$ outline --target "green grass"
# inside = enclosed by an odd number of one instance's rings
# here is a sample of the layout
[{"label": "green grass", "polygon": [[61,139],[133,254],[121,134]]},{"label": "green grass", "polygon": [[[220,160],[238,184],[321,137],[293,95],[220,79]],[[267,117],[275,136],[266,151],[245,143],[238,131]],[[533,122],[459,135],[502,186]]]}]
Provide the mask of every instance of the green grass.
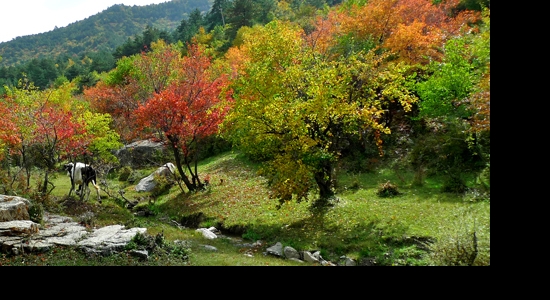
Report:
[{"label": "green grass", "polygon": [[[466,196],[441,192],[442,179],[435,177],[426,178],[425,185],[412,186],[413,174],[384,170],[362,174],[341,174],[338,178],[336,197],[326,209],[313,208],[314,194],[305,202],[288,201],[277,210],[277,199],[269,199],[265,179],[256,175],[256,166],[234,151],[201,161],[198,172],[203,177],[209,173],[211,185],[204,191],[183,194],[177,185],[154,199],[146,193],[135,192],[133,184],[119,181],[113,175],[108,178],[109,193],[124,189],[126,199],[142,201],[131,211],[124,207],[124,203],[102,192],[102,204],[97,203],[92,195],[86,209],[95,211],[94,226],[123,224],[129,227],[146,227],[149,235],[162,234],[169,243],[178,240],[192,241],[188,260],[171,260],[169,255],[151,257],[147,262],[131,259],[124,253],[92,262],[66,248],[72,257],[72,263],[86,265],[172,265],[223,266],[306,265],[261,254],[266,248],[278,242],[299,250],[320,250],[322,257],[335,263],[344,255],[359,261],[368,259],[379,265],[465,265],[472,252],[473,237],[475,232],[478,253],[472,265],[490,265],[490,204],[488,200],[466,201]],[[242,250],[226,239],[206,240],[194,230],[196,226],[205,227],[215,226],[226,234],[242,238],[249,243],[259,240],[264,242],[262,249],[256,249],[252,257],[245,256]],[[54,181],[56,186],[52,194],[59,211],[76,216],[84,212],[77,209],[69,210],[61,204],[69,188],[66,176],[59,175]],[[36,264],[65,265],[66,261],[49,253],[36,260],[36,255],[27,255],[26,262],[32,261]],[[398,187],[400,195],[384,198],[377,195],[379,187],[387,181]],[[0,264],[21,264],[19,258],[0,256]],[[181,229],[174,224],[194,221],[195,226]],[[138,210],[146,210],[153,214],[142,218],[133,213]],[[203,244],[215,246],[219,251],[214,252],[204,249]],[[147,175],[155,169],[141,170]]]}]

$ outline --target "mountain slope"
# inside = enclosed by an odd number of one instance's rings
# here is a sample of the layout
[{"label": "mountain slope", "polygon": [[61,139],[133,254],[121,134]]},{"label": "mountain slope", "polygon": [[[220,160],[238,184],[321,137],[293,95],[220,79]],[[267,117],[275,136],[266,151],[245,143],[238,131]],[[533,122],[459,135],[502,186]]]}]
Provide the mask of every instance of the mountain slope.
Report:
[{"label": "mountain slope", "polygon": [[2,58],[0,66],[11,66],[35,58],[48,57],[53,58],[65,54],[78,57],[85,52],[105,50],[112,51],[132,37],[143,32],[147,25],[170,32],[176,29],[183,19],[187,19],[189,14],[196,9],[204,13],[210,9],[211,0],[173,0],[168,2],[143,6],[129,6],[121,4],[114,5],[99,13],[83,20],[72,23],[67,26],[43,33],[19,37],[7,42],[0,43],[0,54]]}]

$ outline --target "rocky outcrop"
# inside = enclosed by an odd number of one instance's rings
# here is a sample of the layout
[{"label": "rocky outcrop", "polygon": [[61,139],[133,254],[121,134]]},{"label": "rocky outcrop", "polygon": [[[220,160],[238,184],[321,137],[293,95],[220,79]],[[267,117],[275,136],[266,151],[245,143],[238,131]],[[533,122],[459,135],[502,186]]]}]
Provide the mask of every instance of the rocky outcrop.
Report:
[{"label": "rocky outcrop", "polygon": [[127,229],[122,225],[112,225],[93,229],[89,229],[79,223],[75,222],[69,217],[52,214],[45,212],[42,219],[43,226],[30,220],[28,210],[30,200],[20,197],[0,195],[0,241],[0,252],[17,254],[22,253],[45,252],[56,246],[73,246],[88,253],[95,253],[103,255],[108,255],[123,250],[136,234],[146,232],[146,228],[133,228]]},{"label": "rocky outcrop", "polygon": [[129,166],[133,168],[146,167],[156,164],[152,159],[154,157],[161,157],[165,155],[166,151],[163,143],[150,141],[151,140],[140,140],[124,146],[120,149],[116,150],[114,154],[119,160],[120,164],[123,166]]}]

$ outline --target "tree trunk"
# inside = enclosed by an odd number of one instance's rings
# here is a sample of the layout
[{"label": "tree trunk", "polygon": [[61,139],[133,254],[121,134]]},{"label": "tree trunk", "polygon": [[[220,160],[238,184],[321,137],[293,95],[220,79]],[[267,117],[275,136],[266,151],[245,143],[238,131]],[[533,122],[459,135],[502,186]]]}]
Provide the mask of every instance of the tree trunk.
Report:
[{"label": "tree trunk", "polygon": [[47,195],[48,189],[47,191],[48,185],[48,179],[49,171],[47,168],[45,171],[44,180],[41,193],[43,194],[41,195]]},{"label": "tree trunk", "polygon": [[176,143],[172,141],[171,142],[171,146],[173,151],[177,169],[181,176],[184,183],[190,192],[196,190],[196,186],[190,182],[188,178],[183,170],[181,162],[181,158],[179,150]]},{"label": "tree trunk", "polygon": [[314,177],[317,184],[319,188],[319,196],[320,200],[327,200],[334,195],[334,191],[332,189],[332,164],[329,162],[322,162],[319,170],[315,173]]}]

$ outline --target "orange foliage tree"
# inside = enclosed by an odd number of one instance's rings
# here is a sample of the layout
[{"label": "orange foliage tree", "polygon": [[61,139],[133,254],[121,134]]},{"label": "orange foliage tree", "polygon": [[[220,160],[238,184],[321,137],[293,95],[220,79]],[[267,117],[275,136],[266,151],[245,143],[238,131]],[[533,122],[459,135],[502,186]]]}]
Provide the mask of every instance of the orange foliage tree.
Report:
[{"label": "orange foliage tree", "polygon": [[[479,12],[467,11],[454,12],[461,0],[449,0],[443,1],[439,4],[433,4],[431,0],[371,0],[362,5],[356,4],[342,5],[338,11],[332,11],[325,16],[318,16],[315,23],[315,29],[310,35],[318,43],[318,47],[329,49],[342,48],[346,43],[355,45],[348,45],[344,49],[360,46],[360,47],[379,48],[385,49],[397,55],[396,58],[412,64],[419,63],[425,64],[431,60],[441,58],[441,49],[447,39],[455,36],[462,31],[471,29],[470,25],[479,20],[481,16]],[[330,34],[334,38],[329,38]]]}]

